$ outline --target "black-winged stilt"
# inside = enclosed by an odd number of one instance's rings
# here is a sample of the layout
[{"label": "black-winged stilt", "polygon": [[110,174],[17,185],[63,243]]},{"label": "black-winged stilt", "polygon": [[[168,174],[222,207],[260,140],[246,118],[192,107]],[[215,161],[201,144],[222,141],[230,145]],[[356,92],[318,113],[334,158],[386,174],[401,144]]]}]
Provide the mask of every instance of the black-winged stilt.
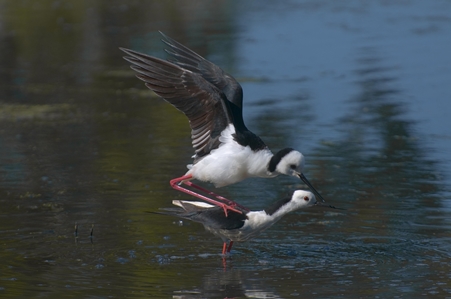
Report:
[{"label": "black-winged stilt", "polygon": [[224,255],[230,251],[234,242],[240,242],[248,240],[255,237],[260,233],[274,224],[282,218],[286,214],[302,208],[306,208],[315,205],[336,208],[332,206],[327,206],[317,201],[314,194],[308,191],[300,190],[295,190],[291,197],[276,202],[268,208],[264,210],[258,211],[241,210],[241,213],[233,211],[229,211],[227,217],[221,208],[204,202],[175,200],[172,202],[178,208],[162,208],[158,214],[175,216],[204,224],[205,229],[220,237],[224,241],[223,245],[222,254]]},{"label": "black-winged stilt", "polygon": [[[243,93],[240,84],[230,75],[217,66],[186,47],[160,32],[165,39],[161,40],[171,48],[167,52],[174,57],[175,61],[167,61],[131,50],[121,48],[128,56],[123,58],[131,63],[131,68],[137,72],[137,77],[145,82],[146,86],[186,115],[189,120],[191,131],[192,144],[195,151],[193,164],[188,165],[189,171],[184,175],[170,181],[171,186],[175,189],[222,207],[227,215],[227,210],[238,212],[246,209],[238,204],[212,192],[192,183],[192,179],[213,183],[217,187],[226,186],[243,180],[250,177],[271,178],[281,174],[299,177],[314,193],[320,200],[325,201],[303,174],[304,162],[304,156],[299,152],[291,148],[284,148],[274,155],[259,137],[247,129],[243,121],[242,112]],[[217,201],[181,186],[182,183],[216,198]]]}]

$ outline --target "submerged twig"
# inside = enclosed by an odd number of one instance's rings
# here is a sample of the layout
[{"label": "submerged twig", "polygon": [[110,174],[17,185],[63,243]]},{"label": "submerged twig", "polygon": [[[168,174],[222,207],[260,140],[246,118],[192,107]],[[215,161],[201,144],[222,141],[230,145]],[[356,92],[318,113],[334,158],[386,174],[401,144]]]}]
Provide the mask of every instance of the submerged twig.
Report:
[{"label": "submerged twig", "polygon": [[76,243],[78,243],[78,224],[79,223],[75,222],[74,232],[75,242]]},{"label": "submerged twig", "polygon": [[92,244],[93,242],[93,236],[94,224],[92,224],[90,234],[90,238]]}]

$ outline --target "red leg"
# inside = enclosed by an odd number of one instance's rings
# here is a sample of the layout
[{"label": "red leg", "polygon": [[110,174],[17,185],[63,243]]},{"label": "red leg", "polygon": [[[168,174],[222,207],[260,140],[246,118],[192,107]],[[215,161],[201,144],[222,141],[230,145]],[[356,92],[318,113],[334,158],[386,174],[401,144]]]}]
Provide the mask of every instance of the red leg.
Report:
[{"label": "red leg", "polygon": [[[191,175],[187,175],[177,178],[176,178],[170,181],[170,185],[175,189],[201,199],[205,201],[221,207],[223,208],[226,216],[228,216],[227,210],[229,210],[242,214],[242,211],[238,210],[233,207],[234,205],[237,206],[236,202],[230,201],[233,205],[228,205],[224,203],[222,203],[212,199],[188,189],[182,187],[178,184],[181,182],[186,184],[186,180],[187,181],[193,178],[192,177]],[[206,190],[198,186],[194,185],[195,186],[200,188],[197,189]],[[192,186],[193,185],[194,184],[190,183],[186,185]],[[205,190],[209,193],[211,191]]]},{"label": "red leg", "polygon": [[234,242],[232,241],[230,241],[227,249],[227,253],[229,253],[230,252]]},{"label": "red leg", "polygon": [[184,184],[191,187],[195,188],[207,194],[215,197],[220,201],[224,202],[230,206],[236,206],[246,211],[249,211],[249,209],[235,202],[217,194],[202,187],[194,184],[190,181],[183,181]]},{"label": "red leg", "polygon": [[227,252],[227,242],[224,242],[223,245],[222,255],[225,256]]}]

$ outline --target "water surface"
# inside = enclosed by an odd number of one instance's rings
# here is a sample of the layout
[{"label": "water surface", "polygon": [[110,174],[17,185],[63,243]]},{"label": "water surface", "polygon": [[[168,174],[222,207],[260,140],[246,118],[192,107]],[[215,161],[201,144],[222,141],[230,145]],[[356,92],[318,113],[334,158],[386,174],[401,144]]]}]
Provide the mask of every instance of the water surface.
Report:
[{"label": "water surface", "polygon": [[[282,298],[298,297],[343,298],[451,297],[451,239],[450,152],[451,70],[451,5],[446,1],[342,1],[238,2],[204,1],[196,2],[158,1],[0,1],[0,294],[2,298],[32,297],[119,298],[125,297],[176,298]],[[149,213],[170,205],[172,199],[190,199],[169,188],[169,180],[183,174],[192,154],[188,123],[184,116],[146,89],[121,57],[120,46],[166,58],[158,29],[182,42],[234,75],[243,84],[247,127],[261,136],[274,151],[289,146],[299,149],[307,158],[305,174],[330,204],[348,209],[344,212],[312,208],[286,216],[281,222],[252,241],[236,245],[225,265],[220,255],[221,241],[203,230],[201,225]],[[306,187],[293,178],[281,177],[272,180],[252,179],[216,191],[254,209],[262,209],[275,200]]]}]

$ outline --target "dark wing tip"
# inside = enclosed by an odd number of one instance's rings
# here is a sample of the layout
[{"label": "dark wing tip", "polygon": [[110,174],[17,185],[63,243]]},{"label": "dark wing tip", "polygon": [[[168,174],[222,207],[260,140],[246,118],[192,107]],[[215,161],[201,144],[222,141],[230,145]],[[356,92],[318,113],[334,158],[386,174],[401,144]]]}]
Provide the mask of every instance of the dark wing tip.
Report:
[{"label": "dark wing tip", "polygon": [[[222,131],[229,123],[232,123],[229,108],[222,90],[207,80],[199,73],[191,70],[183,64],[182,65],[151,56],[126,48],[118,48],[128,56],[122,57],[130,63],[133,70],[138,73],[137,77],[146,83],[146,86],[186,115],[191,122],[193,146],[196,153],[196,157],[195,164],[198,158],[206,155],[213,149],[218,147],[220,143],[218,133]],[[163,37],[167,38],[167,42],[170,47],[177,49],[178,43],[165,35],[160,31]],[[205,134],[207,131],[216,133]],[[181,49],[185,48],[182,44]]]},{"label": "dark wing tip", "polygon": [[162,36],[163,38],[171,40],[170,39],[172,38],[169,37],[161,31],[159,29],[158,31]]},{"label": "dark wing tip", "polygon": [[162,35],[163,39],[162,37],[161,41],[170,46],[171,46],[171,42],[173,44],[177,44],[182,45],[167,35],[162,32],[163,31],[157,31]]},{"label": "dark wing tip", "polygon": [[[144,56],[145,57],[149,55],[147,55],[130,49],[119,47],[119,49],[128,55],[133,57],[135,58],[139,58]],[[124,59],[128,61],[125,56]]]},{"label": "dark wing tip", "polygon": [[132,52],[136,52],[134,51],[133,50],[122,47],[119,47],[119,51],[120,50],[125,53],[129,55],[131,55]]}]

